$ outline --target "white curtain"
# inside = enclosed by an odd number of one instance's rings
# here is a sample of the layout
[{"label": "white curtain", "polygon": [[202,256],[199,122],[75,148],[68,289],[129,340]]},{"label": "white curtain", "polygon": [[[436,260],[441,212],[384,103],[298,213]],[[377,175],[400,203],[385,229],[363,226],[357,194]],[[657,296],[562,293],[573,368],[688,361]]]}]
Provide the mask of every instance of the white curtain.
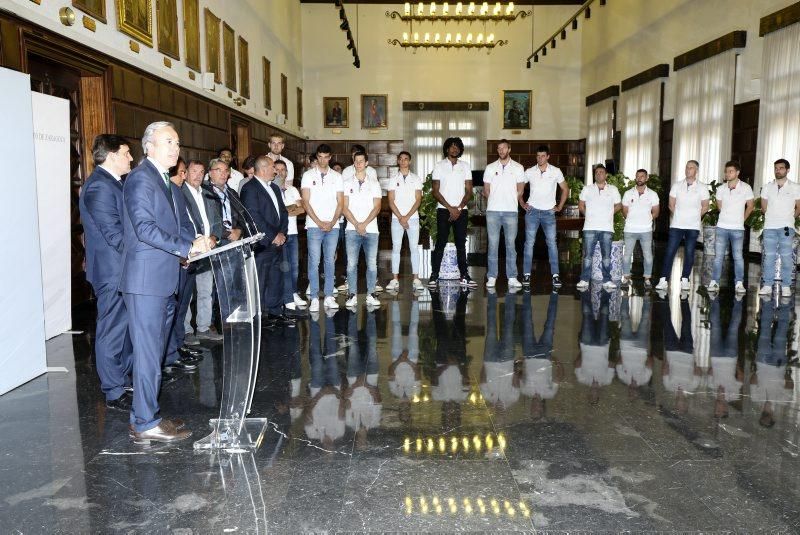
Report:
[{"label": "white curtain", "polygon": [[722,179],[725,162],[729,159],[731,152],[735,75],[735,51],[728,51],[680,70],[676,74],[676,102],[673,139],[672,182],[683,179],[685,163],[689,160],[697,160],[700,164],[699,178],[706,183]]},{"label": "white curtain", "polygon": [[404,111],[404,141],[408,151],[412,153],[412,169],[423,179],[432,171],[435,163],[443,159],[442,148],[444,140],[450,137],[461,137],[465,148],[462,158],[475,170],[484,168],[486,163],[486,137],[487,111],[421,111]]},{"label": "white curtain", "polygon": [[613,105],[614,99],[609,98],[588,107],[588,124],[586,148],[586,165],[585,184],[593,183],[593,166],[599,163],[605,163],[605,159],[612,157],[613,117]]},{"label": "white curtain", "polygon": [[620,169],[626,177],[634,177],[637,169],[644,168],[650,173],[657,173],[658,163],[661,88],[662,80],[655,80],[622,93],[618,105],[618,113],[622,135],[621,142],[621,156]]},{"label": "white curtain", "polygon": [[797,180],[798,168],[800,168],[800,60],[800,24],[794,24],[786,28],[767,34],[764,40],[757,150],[756,175],[754,179],[754,191],[758,192],[763,184],[773,180],[773,162],[781,157],[787,159],[792,166],[792,171],[789,175],[790,179]]}]

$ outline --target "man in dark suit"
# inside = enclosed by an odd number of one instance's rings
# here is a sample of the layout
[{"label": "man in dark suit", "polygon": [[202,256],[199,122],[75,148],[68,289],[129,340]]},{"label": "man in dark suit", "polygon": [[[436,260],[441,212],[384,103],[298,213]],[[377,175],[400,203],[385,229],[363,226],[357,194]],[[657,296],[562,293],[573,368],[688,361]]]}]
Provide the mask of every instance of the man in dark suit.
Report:
[{"label": "man in dark suit", "polygon": [[124,187],[124,254],[120,287],[129,315],[129,326],[133,349],[133,380],[134,392],[130,423],[131,435],[138,444],[151,441],[172,442],[190,437],[191,433],[180,420],[161,419],[158,398],[161,376],[161,366],[168,338],[173,325],[182,261],[192,254],[206,252],[211,247],[206,236],[196,236],[187,212],[185,200],[179,189],[170,182],[168,169],[176,164],[179,154],[179,137],[173,126],[165,121],[149,124],[141,140],[146,159],[128,175]]},{"label": "man in dark suit", "polygon": [[282,199],[280,188],[273,181],[275,174],[273,160],[265,155],[256,159],[254,179],[250,181],[242,188],[241,197],[242,202],[251,215],[259,231],[266,234],[255,249],[255,255],[261,301],[262,314],[267,313],[267,324],[274,326],[280,324],[293,325],[295,320],[283,314],[283,273],[279,267],[288,230],[288,213]]},{"label": "man in dark suit", "polygon": [[131,407],[131,401],[124,388],[130,383],[132,349],[128,332],[128,316],[122,296],[118,290],[123,250],[123,187],[121,177],[129,172],[132,159],[127,141],[118,135],[101,134],[95,138],[92,151],[95,169],[81,189],[79,204],[85,239],[87,280],[92,284],[97,301],[97,321],[95,337],[95,354],[97,371],[108,408],[128,412]]},{"label": "man in dark suit", "polygon": [[247,228],[244,217],[240,212],[242,204],[239,194],[233,188],[228,185],[228,177],[226,171],[229,165],[220,159],[213,159],[209,164],[209,169],[208,173],[209,183],[202,186],[214,194],[217,206],[222,218],[222,244],[232,241],[241,239],[243,230]]}]

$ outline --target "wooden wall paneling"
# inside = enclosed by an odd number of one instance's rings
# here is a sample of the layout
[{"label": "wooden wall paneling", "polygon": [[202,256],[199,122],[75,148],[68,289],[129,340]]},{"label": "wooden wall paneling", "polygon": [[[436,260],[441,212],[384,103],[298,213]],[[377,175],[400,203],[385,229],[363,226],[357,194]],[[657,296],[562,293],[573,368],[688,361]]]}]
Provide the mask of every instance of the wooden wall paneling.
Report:
[{"label": "wooden wall paneling", "polygon": [[187,105],[186,107],[187,98],[186,94],[180,91],[175,90],[177,91],[173,91],[174,97],[174,111],[176,116],[187,119],[192,120],[194,118],[187,115]]},{"label": "wooden wall paneling", "polygon": [[135,135],[134,117],[132,113],[128,113],[124,110],[125,106],[124,104],[117,102],[112,105],[112,113],[115,118],[115,129],[117,134],[126,137],[134,137]]},{"label": "wooden wall paneling", "polygon": [[168,85],[164,84],[160,84],[158,87],[159,101],[158,105],[158,109],[168,113],[172,113],[174,108],[173,96],[173,92],[172,88]]},{"label": "wooden wall paneling", "polygon": [[80,103],[79,110],[82,126],[82,143],[84,158],[82,158],[83,176],[87,178],[95,166],[90,155],[94,140],[96,136],[110,131],[110,117],[105,77],[99,76],[82,76],[80,80]]},{"label": "wooden wall paneling", "polygon": [[[585,140],[513,140],[511,157],[522,164],[526,169],[536,164],[536,150],[539,145],[548,145],[550,152],[550,163],[560,168],[565,176],[575,176],[579,178],[583,177],[583,169],[585,146]],[[487,140],[487,164],[497,159],[496,145],[500,140]]]},{"label": "wooden wall paneling", "polygon": [[159,95],[159,84],[153,79],[146,77],[142,77],[143,97],[143,105],[148,108],[155,110],[159,108],[158,93]]},{"label": "wooden wall paneling", "polygon": [[754,181],[757,144],[760,101],[754,100],[734,106],[732,143],[731,152],[731,159],[739,161],[742,168],[740,177],[752,186]]},{"label": "wooden wall paneling", "polygon": [[[187,118],[193,121],[196,121],[198,116],[198,100],[193,96],[189,95],[185,95],[185,114]],[[184,94],[180,92],[176,92],[176,94]]]},{"label": "wooden wall paneling", "polygon": [[124,85],[123,70],[116,66],[112,66],[111,70],[112,72],[112,98],[121,100],[124,99]]},{"label": "wooden wall paneling", "polygon": [[0,19],[0,65],[7,68],[19,71],[24,71],[24,56],[22,46],[21,28],[15,21],[4,19]]},{"label": "wooden wall paneling", "polygon": [[143,105],[143,99],[142,78],[130,70],[124,68],[123,73],[124,95],[124,100],[130,103],[139,105]]},{"label": "wooden wall paneling", "polygon": [[200,123],[205,125],[209,124],[208,107],[209,109],[208,103],[204,101],[199,101],[197,111],[196,118]]}]

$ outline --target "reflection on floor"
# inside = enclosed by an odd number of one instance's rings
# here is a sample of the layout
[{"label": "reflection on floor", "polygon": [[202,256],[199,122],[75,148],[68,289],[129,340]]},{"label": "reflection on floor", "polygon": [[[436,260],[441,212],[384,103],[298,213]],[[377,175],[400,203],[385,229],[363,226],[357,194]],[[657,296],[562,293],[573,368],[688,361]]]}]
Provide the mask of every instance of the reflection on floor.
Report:
[{"label": "reflection on floor", "polygon": [[[569,283],[556,295],[544,284],[532,293],[478,290],[468,293],[446,284],[439,293],[412,296],[408,279],[398,296],[383,294],[380,310],[339,311],[306,318],[295,328],[264,331],[259,379],[252,414],[270,418],[265,444],[257,453],[213,456],[193,453],[191,442],[143,449],[130,443],[125,416],[105,410],[91,361],[89,336],[61,336],[48,343],[49,366],[66,366],[70,372],[46,374],[0,399],[0,507],[4,531],[29,533],[187,530],[205,532],[535,530],[731,530],[800,531],[800,422],[797,356],[798,330],[794,300],[758,299],[750,276],[751,290],[741,301],[726,293],[712,299],[702,292],[646,294],[638,284],[627,291],[608,293],[595,286],[581,295]],[[164,388],[161,398],[164,413],[184,417],[199,439],[216,413],[221,377],[219,346],[209,346],[199,370]],[[474,267],[473,278],[482,279],[485,270]]]}]

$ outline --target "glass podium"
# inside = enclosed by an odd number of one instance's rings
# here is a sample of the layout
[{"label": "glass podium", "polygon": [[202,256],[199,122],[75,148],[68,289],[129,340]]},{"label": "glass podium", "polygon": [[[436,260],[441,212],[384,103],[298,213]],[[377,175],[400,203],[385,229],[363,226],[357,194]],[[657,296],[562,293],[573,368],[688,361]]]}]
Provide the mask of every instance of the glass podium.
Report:
[{"label": "glass podium", "polygon": [[261,445],[268,422],[267,418],[248,418],[254,393],[259,359],[261,328],[260,294],[254,255],[251,245],[262,238],[263,234],[258,233],[216,248],[206,253],[189,258],[189,263],[208,258],[211,265],[219,303],[223,330],[223,353],[222,357],[223,377],[219,417],[209,421],[212,433],[194,443],[194,449],[215,452],[242,453],[255,451]]}]

